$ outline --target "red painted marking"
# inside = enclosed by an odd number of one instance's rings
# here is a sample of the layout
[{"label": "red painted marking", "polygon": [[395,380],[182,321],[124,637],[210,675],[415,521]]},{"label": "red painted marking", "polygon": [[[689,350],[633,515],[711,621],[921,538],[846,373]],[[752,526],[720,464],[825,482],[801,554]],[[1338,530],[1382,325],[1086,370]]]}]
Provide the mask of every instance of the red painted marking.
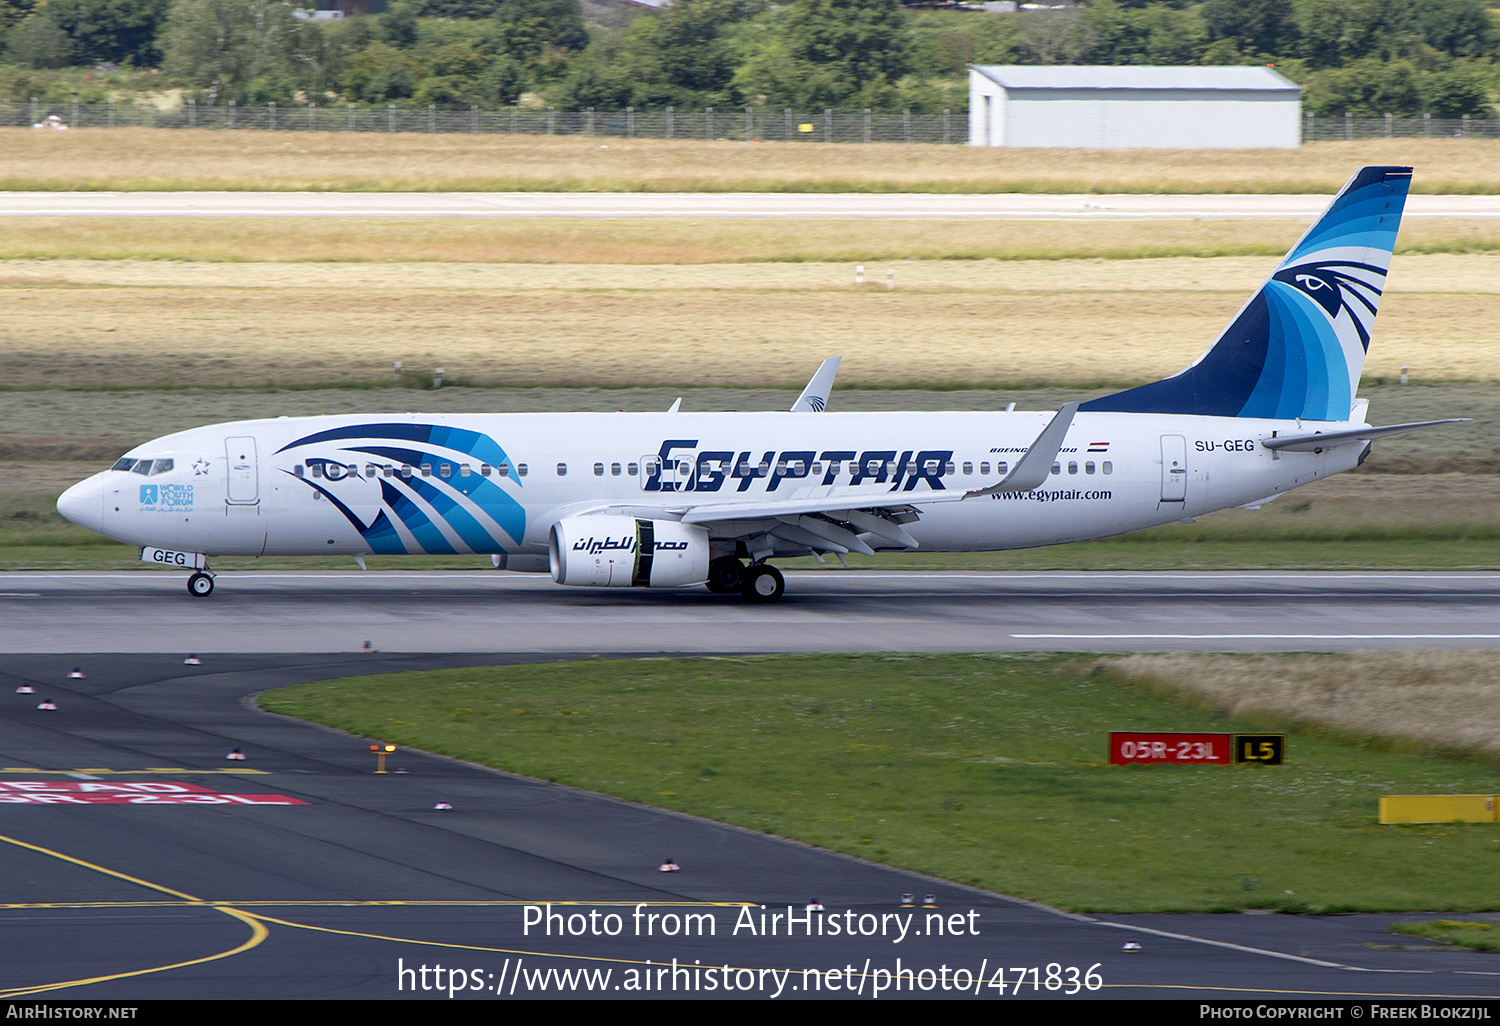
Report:
[{"label": "red painted marking", "polygon": [[1227,734],[1163,733],[1145,733],[1111,732],[1110,737],[1110,763],[1116,765],[1138,764],[1219,765],[1230,765],[1232,736]]},{"label": "red painted marking", "polygon": [[235,794],[218,792],[199,784],[166,782],[132,782],[120,783],[98,782],[0,781],[0,804],[61,804],[84,805],[109,804],[164,805],[305,805],[310,803],[286,796],[271,794]]}]

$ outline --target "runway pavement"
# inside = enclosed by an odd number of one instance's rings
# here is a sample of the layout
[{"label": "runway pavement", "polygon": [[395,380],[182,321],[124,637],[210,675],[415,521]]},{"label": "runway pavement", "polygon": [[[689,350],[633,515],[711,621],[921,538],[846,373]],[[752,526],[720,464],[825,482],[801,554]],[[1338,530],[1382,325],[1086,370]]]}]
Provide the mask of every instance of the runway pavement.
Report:
[{"label": "runway pavement", "polygon": [[251,572],[219,574],[216,592],[207,599],[188,596],[182,574],[150,569],[115,573],[5,573],[0,578],[0,651],[113,652],[355,652],[366,642],[385,652],[547,652],[559,654],[748,652],[1065,650],[1069,651],[1451,649],[1500,649],[1500,573],[1065,572],[931,572],[817,571],[788,573],[785,599],[773,606],[749,605],[736,596],[712,596],[703,589],[670,590],[562,588],[545,575],[492,572]]},{"label": "runway pavement", "polygon": [[[1322,212],[1331,197],[1314,195],[1076,195],[818,194],[466,193],[360,193],[140,192],[40,193],[0,192],[0,217],[292,217],[473,218],[879,218],[1251,219],[1284,218],[1304,220]],[[1448,196],[1412,195],[1406,203],[1406,218],[1500,218],[1500,196]]]},{"label": "runway pavement", "polygon": [[[0,926],[7,937],[0,999],[132,1002],[160,998],[424,998],[584,996],[772,997],[1227,998],[1500,996],[1489,955],[1389,949],[1388,916],[1073,916],[737,829],[408,751],[392,756],[387,775],[376,775],[366,740],[256,712],[245,698],[267,688],[335,676],[535,658],[520,654],[203,656],[202,666],[185,666],[180,655],[59,653],[4,656],[0,680]],[[934,897],[935,909],[899,907],[902,892]],[[826,910],[809,918],[803,905],[815,896]],[[22,681],[35,682],[37,695],[14,693]],[[657,870],[670,855],[681,872]]]}]

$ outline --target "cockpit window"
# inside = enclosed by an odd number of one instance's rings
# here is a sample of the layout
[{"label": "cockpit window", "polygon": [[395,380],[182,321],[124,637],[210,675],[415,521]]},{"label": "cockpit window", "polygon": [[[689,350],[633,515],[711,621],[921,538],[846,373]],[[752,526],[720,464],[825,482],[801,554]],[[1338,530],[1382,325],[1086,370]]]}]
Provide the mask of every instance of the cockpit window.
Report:
[{"label": "cockpit window", "polygon": [[122,457],[111,466],[111,471],[126,471],[147,476],[154,476],[170,472],[174,469],[175,462],[172,458],[158,459],[138,459],[131,457]]}]

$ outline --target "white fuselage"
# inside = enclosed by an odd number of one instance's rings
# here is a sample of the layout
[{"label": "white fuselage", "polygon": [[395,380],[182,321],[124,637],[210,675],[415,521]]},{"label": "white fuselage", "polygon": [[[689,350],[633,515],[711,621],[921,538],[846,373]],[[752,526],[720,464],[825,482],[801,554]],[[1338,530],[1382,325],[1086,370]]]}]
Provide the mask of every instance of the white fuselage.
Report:
[{"label": "white fuselage", "polygon": [[[121,542],[215,555],[425,553],[546,554],[550,528],[562,518],[605,511],[673,520],[695,505],[819,499],[848,494],[851,507],[907,503],[919,516],[904,527],[925,551],[980,551],[1040,546],[1116,535],[1254,502],[1356,466],[1363,444],[1342,444],[1321,452],[1271,452],[1259,440],[1305,428],[1300,422],[1132,413],[1078,413],[1045,483],[1037,489],[950,501],[955,493],[995,486],[1046,426],[1051,413],[670,413],[333,416],[246,421],[187,430],[134,448],[132,468],[106,470],[71,488],[58,505],[68,517]],[[756,531],[756,522],[720,518],[707,526],[715,543]],[[798,555],[808,550],[780,540],[774,555]]]}]

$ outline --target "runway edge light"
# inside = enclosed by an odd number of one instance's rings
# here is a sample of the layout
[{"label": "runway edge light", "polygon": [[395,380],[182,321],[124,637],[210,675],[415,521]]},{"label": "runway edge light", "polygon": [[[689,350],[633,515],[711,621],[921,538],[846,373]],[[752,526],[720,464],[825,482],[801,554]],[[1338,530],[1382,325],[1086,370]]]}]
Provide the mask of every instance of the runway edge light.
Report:
[{"label": "runway edge light", "polygon": [[375,772],[378,774],[383,774],[387,772],[386,767],[386,757],[395,751],[397,747],[393,744],[386,743],[384,744],[378,743],[369,745],[371,752],[376,754],[377,758],[377,768]]}]

